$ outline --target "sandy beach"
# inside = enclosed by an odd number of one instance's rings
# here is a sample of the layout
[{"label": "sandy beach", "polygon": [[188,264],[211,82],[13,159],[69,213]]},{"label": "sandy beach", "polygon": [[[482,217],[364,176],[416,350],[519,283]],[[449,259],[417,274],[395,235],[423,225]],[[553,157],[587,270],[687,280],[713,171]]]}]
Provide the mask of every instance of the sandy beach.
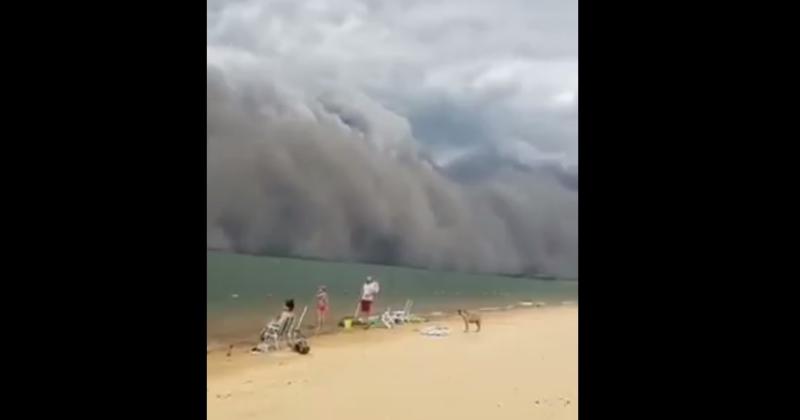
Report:
[{"label": "sandy beach", "polygon": [[[461,318],[448,318],[440,321],[408,325],[393,329],[354,330],[310,339],[311,353],[305,357],[289,351],[252,355],[244,347],[235,349],[229,358],[224,351],[209,354],[207,360],[207,418],[228,420],[282,418],[290,419],[377,420],[404,419],[576,419],[578,415],[578,306],[566,306],[483,313],[484,327],[480,333],[463,333]],[[450,329],[450,336],[437,338],[423,336],[416,330],[433,325],[447,325]]]}]

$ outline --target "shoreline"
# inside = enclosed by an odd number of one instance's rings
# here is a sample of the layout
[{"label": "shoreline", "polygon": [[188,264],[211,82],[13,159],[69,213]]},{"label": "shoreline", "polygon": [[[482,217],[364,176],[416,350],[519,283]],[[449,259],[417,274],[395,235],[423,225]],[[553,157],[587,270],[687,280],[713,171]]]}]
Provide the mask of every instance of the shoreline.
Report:
[{"label": "shoreline", "polygon": [[[578,306],[577,301],[564,301],[554,304],[541,301],[535,302],[521,301],[512,305],[483,307],[469,310],[483,314],[500,313],[511,313],[522,310],[544,310],[569,306]],[[229,347],[233,344],[233,351],[239,351],[243,348],[249,349],[259,343],[257,339],[243,337],[215,338],[207,342],[207,357],[221,353],[227,353]],[[356,330],[363,330],[359,327],[354,327],[350,331],[338,326],[339,320],[329,320],[335,323],[333,326],[329,325],[323,328],[322,332],[318,334],[314,333],[315,325],[304,322],[303,332],[308,340],[324,339],[326,337],[342,334],[349,334]],[[413,326],[423,326],[435,322],[445,322],[460,318],[454,311],[446,310],[436,310],[420,315],[427,321],[409,324]],[[380,330],[388,330],[382,326],[374,326],[367,331]],[[252,336],[256,336],[259,331],[254,331]]]},{"label": "shoreline", "polygon": [[[368,345],[390,341],[417,334],[419,329],[435,325],[444,325],[449,327],[452,333],[459,333],[463,327],[463,320],[456,313],[446,313],[442,315],[424,322],[401,325],[391,329],[380,327],[373,327],[367,330],[356,326],[347,331],[342,328],[315,336],[307,336],[312,354],[320,350],[346,350],[362,345]],[[286,364],[301,361],[308,357],[293,352],[285,348],[276,352],[252,354],[251,349],[257,342],[256,340],[236,342],[231,349],[231,357],[227,356],[229,344],[207,351],[207,378],[236,374],[251,368]],[[518,307],[493,311],[481,312],[483,319],[494,322],[512,319],[518,315],[525,315],[557,313],[561,311],[578,310],[578,303],[562,302],[562,304],[536,307]]]}]

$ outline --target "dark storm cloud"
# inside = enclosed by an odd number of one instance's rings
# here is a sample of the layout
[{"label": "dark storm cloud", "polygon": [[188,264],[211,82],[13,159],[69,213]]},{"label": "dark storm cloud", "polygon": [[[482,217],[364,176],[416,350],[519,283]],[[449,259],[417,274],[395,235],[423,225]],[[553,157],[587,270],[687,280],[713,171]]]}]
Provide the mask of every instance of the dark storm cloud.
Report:
[{"label": "dark storm cloud", "polygon": [[[420,157],[401,118],[371,102],[351,101],[359,106],[348,110],[351,119],[361,122],[355,126],[342,123],[340,109],[334,112],[324,101],[294,102],[298,99],[270,86],[258,88],[258,83],[233,87],[212,67],[208,79],[208,221],[209,245],[244,252],[310,256],[452,269],[508,272],[541,271],[574,275],[577,252],[577,195],[548,178],[533,176],[522,171],[502,171],[479,183],[470,185],[454,182]],[[395,141],[380,143],[371,137],[377,134]]]},{"label": "dark storm cloud", "polygon": [[208,246],[245,252],[274,253],[468,270],[513,272],[526,271],[577,275],[577,170],[564,169],[577,164],[577,2],[549,0],[457,1],[298,1],[210,0],[208,4]]}]

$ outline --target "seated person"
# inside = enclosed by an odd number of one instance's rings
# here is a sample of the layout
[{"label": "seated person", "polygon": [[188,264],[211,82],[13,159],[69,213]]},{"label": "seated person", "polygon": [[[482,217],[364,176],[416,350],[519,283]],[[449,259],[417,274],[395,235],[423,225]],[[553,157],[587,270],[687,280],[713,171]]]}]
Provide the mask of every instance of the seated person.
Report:
[{"label": "seated person", "polygon": [[[271,334],[279,334],[283,328],[287,327],[294,315],[294,300],[290,299],[285,301],[284,308],[280,315],[268,323],[268,325],[263,328],[260,334],[260,339],[263,344]],[[253,348],[253,351],[260,351],[259,346]]]},{"label": "seated person", "polygon": [[276,319],[274,322],[278,325],[282,325],[289,318],[294,317],[294,308],[295,304],[293,299],[290,299],[286,301],[285,300],[284,309],[280,315]]}]

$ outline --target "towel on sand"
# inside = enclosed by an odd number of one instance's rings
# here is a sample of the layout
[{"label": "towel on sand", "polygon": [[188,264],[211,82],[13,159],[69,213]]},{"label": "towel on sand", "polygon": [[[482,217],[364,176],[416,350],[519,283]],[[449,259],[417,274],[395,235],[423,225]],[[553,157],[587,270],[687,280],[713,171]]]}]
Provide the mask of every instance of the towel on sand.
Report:
[{"label": "towel on sand", "polygon": [[449,327],[443,326],[430,326],[420,330],[420,334],[427,336],[437,337],[441,337],[448,336],[450,332]]}]

